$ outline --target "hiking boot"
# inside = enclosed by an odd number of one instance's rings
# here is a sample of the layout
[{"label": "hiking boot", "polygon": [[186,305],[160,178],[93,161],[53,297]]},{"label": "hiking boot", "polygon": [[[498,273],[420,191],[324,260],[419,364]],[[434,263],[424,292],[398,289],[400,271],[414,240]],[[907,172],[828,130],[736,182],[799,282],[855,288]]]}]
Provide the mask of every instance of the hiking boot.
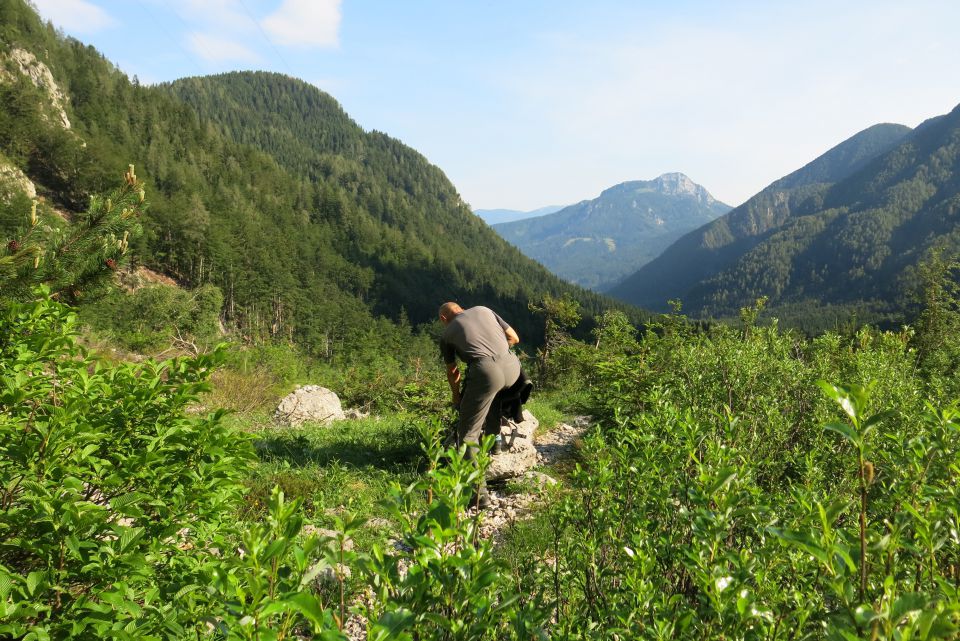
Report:
[{"label": "hiking boot", "polygon": [[504,450],[503,445],[503,440],[501,436],[497,434],[491,453],[493,455],[497,455],[502,454]]}]

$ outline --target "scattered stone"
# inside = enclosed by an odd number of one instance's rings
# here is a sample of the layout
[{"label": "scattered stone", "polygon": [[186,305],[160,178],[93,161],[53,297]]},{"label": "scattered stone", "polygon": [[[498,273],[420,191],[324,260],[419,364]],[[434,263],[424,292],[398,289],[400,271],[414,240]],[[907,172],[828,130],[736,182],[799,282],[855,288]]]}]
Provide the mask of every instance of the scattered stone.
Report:
[{"label": "scattered stone", "polygon": [[524,474],[523,478],[526,483],[538,489],[542,489],[548,486],[556,485],[558,481],[552,477],[542,472],[530,470]]},{"label": "scattered stone", "polygon": [[[329,539],[336,540],[340,534],[337,531],[329,529],[317,527],[311,524],[306,524],[302,529],[302,533],[307,536],[316,536],[322,539]],[[344,551],[352,551],[354,548],[354,541],[349,537],[345,539],[343,546]]]},{"label": "scattered stone", "polygon": [[367,526],[373,528],[388,528],[393,526],[392,522],[388,519],[383,518],[379,517],[375,517],[367,520]]},{"label": "scattered stone", "polygon": [[589,417],[579,416],[572,420],[572,424],[560,423],[552,430],[541,436],[538,440],[536,447],[538,454],[538,463],[548,465],[559,459],[569,455],[569,450],[588,428],[591,422]]},{"label": "scattered stone", "polygon": [[371,414],[368,412],[364,412],[357,408],[351,408],[344,411],[344,418],[350,420],[358,420],[368,418]]},{"label": "scattered stone", "polygon": [[306,422],[312,422],[327,424],[337,420],[343,420],[345,416],[338,396],[330,390],[317,385],[308,385],[299,387],[281,401],[274,415],[274,419],[282,425],[297,427]]},{"label": "scattered stone", "polygon": [[320,587],[338,582],[342,579],[344,580],[348,579],[352,576],[352,572],[349,566],[339,563],[334,566],[328,566],[322,569],[316,578],[316,582]]},{"label": "scattered stone", "polygon": [[409,553],[414,551],[413,547],[412,547],[403,541],[399,539],[392,539],[387,542],[397,551]]},{"label": "scattered stone", "polygon": [[[533,494],[518,494],[502,495],[494,490],[489,491],[492,504],[484,513],[480,528],[480,537],[485,538],[491,538],[496,539],[501,531],[510,524],[529,513],[529,507],[535,498]],[[472,516],[476,514],[476,510],[472,508],[468,513]]]},{"label": "scattered stone", "polygon": [[353,612],[348,618],[343,627],[343,633],[352,641],[364,641],[368,638],[366,620],[362,615]]},{"label": "scattered stone", "polygon": [[580,415],[572,418],[572,426],[582,431],[591,425],[592,420],[590,416]]},{"label": "scattered stone", "polygon": [[491,462],[487,470],[486,477],[488,481],[495,481],[522,476],[528,470],[537,464],[537,449],[534,444],[534,433],[540,423],[535,416],[527,410],[523,410],[523,420],[520,424],[505,420],[501,428],[503,453],[491,457]]}]

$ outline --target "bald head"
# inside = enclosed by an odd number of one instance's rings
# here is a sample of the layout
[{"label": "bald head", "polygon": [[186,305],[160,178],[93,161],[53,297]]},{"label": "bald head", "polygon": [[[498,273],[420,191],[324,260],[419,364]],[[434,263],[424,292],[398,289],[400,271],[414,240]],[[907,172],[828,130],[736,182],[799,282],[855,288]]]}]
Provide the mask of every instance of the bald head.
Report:
[{"label": "bald head", "polygon": [[447,302],[440,306],[438,313],[441,321],[444,325],[448,324],[454,317],[464,311],[462,307],[457,302]]}]

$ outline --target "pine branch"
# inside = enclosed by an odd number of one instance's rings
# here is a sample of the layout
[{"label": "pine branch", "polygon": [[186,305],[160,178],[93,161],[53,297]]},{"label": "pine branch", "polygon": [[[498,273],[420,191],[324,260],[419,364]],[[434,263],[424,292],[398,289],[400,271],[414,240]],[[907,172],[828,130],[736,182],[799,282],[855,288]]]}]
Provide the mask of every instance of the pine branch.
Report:
[{"label": "pine branch", "polygon": [[6,241],[6,255],[0,255],[0,300],[23,299],[38,285],[47,285],[53,297],[68,300],[75,300],[92,292],[105,281],[111,279],[113,274],[125,261],[130,240],[136,238],[142,231],[139,219],[147,207],[143,187],[136,177],[133,164],[124,175],[124,183],[107,197],[92,197],[88,211],[73,224],[62,231],[40,223],[35,202],[30,213],[30,227],[22,238]]}]

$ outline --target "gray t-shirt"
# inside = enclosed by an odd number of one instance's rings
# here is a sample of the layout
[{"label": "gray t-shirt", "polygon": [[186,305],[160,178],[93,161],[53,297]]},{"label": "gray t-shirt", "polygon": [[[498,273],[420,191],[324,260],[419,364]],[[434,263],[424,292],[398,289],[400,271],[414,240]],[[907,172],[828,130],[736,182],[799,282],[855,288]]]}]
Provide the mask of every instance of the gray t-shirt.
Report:
[{"label": "gray t-shirt", "polygon": [[440,341],[440,348],[445,364],[453,364],[457,356],[468,364],[485,357],[501,355],[509,351],[509,345],[504,332],[511,327],[503,319],[489,308],[482,306],[476,306],[465,310],[454,317],[444,329]]}]

